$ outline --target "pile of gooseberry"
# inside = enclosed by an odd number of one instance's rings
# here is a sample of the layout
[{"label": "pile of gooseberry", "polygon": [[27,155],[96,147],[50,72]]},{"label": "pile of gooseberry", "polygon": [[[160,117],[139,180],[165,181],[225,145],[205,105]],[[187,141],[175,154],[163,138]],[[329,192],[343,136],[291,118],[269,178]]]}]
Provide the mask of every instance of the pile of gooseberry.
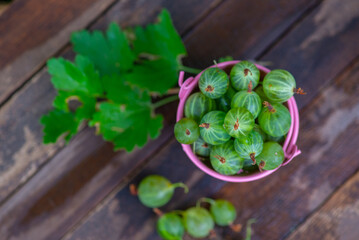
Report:
[{"label": "pile of gooseberry", "polygon": [[174,130],[177,141],[183,144],[192,144],[193,152],[219,173],[225,175],[234,175],[242,172],[247,173],[266,170],[274,170],[284,162],[284,154],[282,144],[290,128],[292,119],[288,108],[283,104],[295,94],[305,94],[301,88],[297,89],[295,79],[288,71],[279,69],[270,71],[262,80],[259,69],[252,63],[248,61],[241,61],[233,66],[228,74],[217,66],[209,68],[203,71],[198,82],[199,91],[190,95],[185,104],[184,111],[185,117],[176,123]]},{"label": "pile of gooseberry", "polygon": [[[137,195],[142,204],[146,206],[154,209],[154,210],[159,216],[157,223],[157,232],[164,240],[178,240],[182,239],[186,231],[191,237],[198,238],[202,238],[214,233],[214,228],[215,224],[222,226],[230,226],[233,230],[237,232],[241,230],[241,224],[233,224],[237,216],[236,210],[232,203],[223,199],[218,199],[202,198],[198,200],[196,206],[188,208],[187,210],[176,210],[166,213],[164,213],[158,209],[168,203],[172,197],[176,187],[183,187],[187,193],[188,189],[186,185],[182,183],[171,183],[169,180],[162,176],[156,175],[150,175],[141,180],[141,181],[136,189],[132,184],[131,189],[132,193]],[[210,205],[209,210],[201,206],[202,203],[207,203]]]}]

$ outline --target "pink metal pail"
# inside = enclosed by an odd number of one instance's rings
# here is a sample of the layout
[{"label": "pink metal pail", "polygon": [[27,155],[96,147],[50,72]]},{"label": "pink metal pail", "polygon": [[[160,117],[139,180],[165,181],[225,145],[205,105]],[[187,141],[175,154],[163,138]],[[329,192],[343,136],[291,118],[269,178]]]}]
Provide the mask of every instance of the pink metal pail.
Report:
[{"label": "pink metal pail", "polygon": [[[285,156],[284,162],[277,169],[260,172],[256,172],[249,175],[242,176],[240,175],[229,176],[223,175],[215,171],[204,164],[193,152],[191,148],[191,145],[181,144],[184,151],[194,164],[200,169],[209,175],[213,177],[224,181],[233,182],[248,182],[260,179],[269,175],[276,171],[281,167],[287,165],[294,157],[298,156],[301,152],[296,145],[299,129],[299,115],[297,105],[294,96],[287,101],[287,105],[291,115],[292,120],[290,129],[285,140],[283,147],[284,152]],[[180,88],[179,97],[180,98],[177,113],[176,122],[183,118],[184,112],[184,106],[187,99],[195,88],[202,73],[202,72],[193,78],[194,77],[190,77],[184,81],[184,72],[180,72],[179,77],[179,84]],[[227,62],[219,63],[218,66],[219,68],[224,69],[231,67],[240,61],[229,61]],[[270,70],[260,65],[256,64],[256,65],[261,72],[267,74]]]}]

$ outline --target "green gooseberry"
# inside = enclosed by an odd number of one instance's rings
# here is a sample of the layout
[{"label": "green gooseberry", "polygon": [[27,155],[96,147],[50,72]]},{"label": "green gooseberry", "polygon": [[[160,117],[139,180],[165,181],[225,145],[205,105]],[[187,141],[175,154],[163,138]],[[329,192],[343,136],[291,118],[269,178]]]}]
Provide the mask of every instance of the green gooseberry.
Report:
[{"label": "green gooseberry", "polygon": [[158,233],[163,239],[168,240],[181,240],[183,237],[185,231],[183,222],[181,217],[174,213],[169,212],[163,215],[158,219],[157,224],[157,231]]},{"label": "green gooseberry", "polygon": [[259,85],[255,90],[255,91],[260,98],[261,98],[261,102],[266,101],[270,102],[270,99],[265,95],[264,90],[262,85]]},{"label": "green gooseberry", "polygon": [[210,212],[216,224],[220,226],[227,226],[232,225],[237,216],[236,210],[233,204],[230,202],[226,200],[222,199],[218,199],[214,200],[209,198],[204,198],[199,200],[210,203]]},{"label": "green gooseberry", "polygon": [[193,94],[187,99],[187,100],[185,104],[184,111],[186,117],[194,120],[198,123],[199,123],[203,116],[207,113],[216,109],[216,101],[207,97],[202,93],[201,92],[197,92]]},{"label": "green gooseberry", "polygon": [[207,209],[198,206],[187,209],[183,214],[183,220],[185,228],[190,236],[191,236],[195,238],[203,238],[208,236],[210,232],[214,227],[214,221],[211,215]]},{"label": "green gooseberry", "polygon": [[229,84],[229,78],[225,71],[217,67],[216,67],[205,69],[201,76],[199,80],[199,87],[202,93],[206,96],[212,99],[216,99],[219,98],[225,94],[228,88]]},{"label": "green gooseberry", "polygon": [[231,108],[231,102],[233,97],[236,93],[236,92],[230,84],[227,91],[223,96],[222,96],[214,101],[216,101],[217,108],[221,111],[228,112]]},{"label": "green gooseberry", "polygon": [[235,151],[237,152],[239,156],[245,159],[246,159],[250,158],[253,162],[253,164],[256,164],[256,159],[255,157],[259,155],[262,152],[263,148],[263,141],[261,136],[258,132],[254,131],[252,131],[246,136],[242,136],[236,139],[235,138],[234,145]]},{"label": "green gooseberry", "polygon": [[197,123],[192,119],[188,118],[182,118],[182,119],[178,121],[175,125],[174,130],[175,137],[177,141],[183,144],[191,144],[193,143],[199,138],[200,134],[199,128]]},{"label": "green gooseberry", "polygon": [[276,142],[267,142],[263,144],[263,149],[260,155],[257,156],[257,164],[260,170],[260,171],[265,170],[271,170],[275,169],[281,165],[283,163],[284,159],[284,152],[281,145]]},{"label": "green gooseberry", "polygon": [[265,105],[262,110],[259,116],[258,121],[260,126],[266,134],[271,135],[269,136],[277,137],[282,136],[288,133],[289,130],[291,125],[291,116],[289,110],[283,105],[279,103],[275,103],[271,104],[270,103],[265,101],[263,104]]},{"label": "green gooseberry", "polygon": [[230,80],[232,85],[235,89],[239,91],[242,90],[246,90],[249,83],[252,82],[254,88],[258,85],[260,78],[260,72],[258,68],[252,63],[248,61],[242,61],[234,65],[230,73]]},{"label": "green gooseberry", "polygon": [[243,165],[243,161],[244,159],[240,157],[234,148],[234,144],[233,140],[230,140],[225,143],[220,145],[217,145],[213,147],[210,153],[210,160],[211,164],[215,171],[216,171],[221,174],[226,175],[233,175],[239,172]]},{"label": "green gooseberry", "polygon": [[224,128],[224,123],[225,113],[221,111],[214,111],[207,113],[202,119],[199,126],[200,128],[200,134],[203,140],[208,143],[212,145],[218,145],[226,142],[231,138]]},{"label": "green gooseberry", "polygon": [[286,135],[285,137],[285,135],[283,136],[275,137],[268,135],[267,136],[267,140],[269,141],[278,142],[280,144],[284,143]]},{"label": "green gooseberry", "polygon": [[258,132],[261,136],[264,143],[266,140],[268,135],[262,130],[258,124],[254,124],[253,131],[254,131]]},{"label": "green gooseberry", "polygon": [[289,72],[285,70],[277,69],[278,70],[273,70],[267,74],[264,78],[263,83],[263,87],[265,94],[270,100],[270,102],[275,102],[282,103],[288,100],[292,97],[294,93],[305,94],[305,92],[300,88],[296,90],[296,82],[293,76]]},{"label": "green gooseberry", "polygon": [[175,188],[180,187],[184,188],[185,192],[188,192],[188,189],[186,185],[182,183],[176,183],[172,184],[169,180],[162,176],[156,175],[150,175],[142,179],[138,187],[138,197],[142,204],[148,207],[153,208],[157,208],[162,206],[168,203],[172,197],[174,193]]},{"label": "green gooseberry", "polygon": [[196,155],[204,157],[209,157],[212,146],[206,142],[201,138],[201,137],[197,139],[196,142],[193,143],[193,151]]},{"label": "green gooseberry", "polygon": [[252,91],[252,81],[248,86],[248,90],[243,90],[236,93],[233,97],[231,102],[231,106],[232,108],[243,107],[250,111],[255,119],[256,119],[260,112],[262,107],[261,100],[261,99],[256,92]]},{"label": "green gooseberry", "polygon": [[253,116],[247,109],[242,107],[237,107],[239,108],[232,108],[226,115],[224,121],[224,126],[228,134],[233,137],[236,138],[247,135],[250,131],[251,132],[254,126],[254,120]]}]

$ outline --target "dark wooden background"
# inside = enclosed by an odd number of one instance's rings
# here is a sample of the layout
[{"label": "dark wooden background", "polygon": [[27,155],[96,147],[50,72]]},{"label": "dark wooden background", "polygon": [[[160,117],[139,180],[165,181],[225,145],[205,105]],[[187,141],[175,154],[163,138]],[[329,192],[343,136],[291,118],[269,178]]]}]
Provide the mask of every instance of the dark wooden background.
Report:
[{"label": "dark wooden background", "polygon": [[[359,238],[359,0],[199,0],[150,0],[146,1],[116,0],[15,0],[0,16],[0,239],[27,239],[32,240],[51,239],[129,239],[133,240],[158,239],[155,229],[156,216],[129,193],[128,183],[136,183],[149,173],[161,174],[174,181],[184,181],[191,189],[187,196],[178,190],[173,200],[162,210],[181,209],[194,205],[197,198],[204,196],[227,199],[233,202],[238,210],[237,223],[245,224],[249,218],[256,218],[253,239],[328,239],[355,240]],[[300,86],[309,92],[305,97],[297,97],[301,120],[298,144],[303,154],[271,176],[255,182],[238,184],[224,183],[202,173],[190,162],[173,136],[176,103],[159,109],[165,116],[165,127],[160,138],[151,142],[145,147],[130,154],[112,151],[112,146],[93,134],[93,129],[84,128],[66,147],[63,142],[46,146],[42,144],[42,128],[39,122],[40,116],[49,111],[55,94],[45,67],[46,60],[53,56],[74,57],[68,38],[72,31],[84,28],[104,30],[112,20],[125,27],[152,22],[163,7],[168,8],[172,15],[174,23],[185,42],[189,55],[184,64],[194,67],[205,67],[218,57],[230,55],[237,59],[250,59],[273,62],[272,68],[283,68],[292,72]],[[227,228],[217,228],[215,232],[224,239],[244,239],[244,232],[234,233]]]}]

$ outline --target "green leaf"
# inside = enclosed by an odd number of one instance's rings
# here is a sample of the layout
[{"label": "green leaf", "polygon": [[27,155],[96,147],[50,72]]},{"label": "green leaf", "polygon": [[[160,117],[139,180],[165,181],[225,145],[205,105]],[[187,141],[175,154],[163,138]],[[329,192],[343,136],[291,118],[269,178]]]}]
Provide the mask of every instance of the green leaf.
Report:
[{"label": "green leaf", "polygon": [[58,109],[54,109],[40,119],[40,123],[44,125],[44,135],[43,139],[44,143],[53,143],[63,134],[65,134],[65,140],[68,142],[71,138],[71,137],[77,133],[79,124],[80,123],[76,118],[74,114],[70,112],[66,112]]},{"label": "green leaf", "polygon": [[93,120],[90,122],[90,126],[96,126],[98,132],[102,134],[105,140],[114,142],[115,150],[120,149],[125,149],[128,151],[132,151],[135,146],[142,147],[148,141],[148,137],[154,138],[158,136],[163,125],[162,124],[163,118],[161,115],[153,116],[151,105],[129,105],[105,102],[100,104],[100,111],[94,114]]},{"label": "green leaf", "polygon": [[62,58],[52,59],[48,60],[47,64],[49,73],[51,74],[51,80],[55,88],[59,90],[68,91],[79,91],[84,92],[95,95],[102,95],[102,91],[103,92],[99,76],[93,65],[89,60],[82,56],[78,55],[75,60],[76,65],[71,62],[66,60]]},{"label": "green leaf", "polygon": [[133,49],[139,60],[139,64],[135,65],[132,72],[126,75],[126,80],[141,87],[145,88],[151,91],[163,94],[164,93],[177,82],[178,74],[181,64],[181,57],[186,56],[186,49],[181,39],[172,23],[169,12],[167,10],[163,10],[158,17],[158,23],[154,24],[149,24],[146,28],[138,27],[134,28],[135,39],[133,42]]},{"label": "green leaf", "polygon": [[119,74],[132,68],[135,57],[131,50],[125,34],[117,24],[111,23],[105,35],[99,31],[94,31],[92,34],[85,30],[73,33],[71,37],[71,41],[73,45],[74,51],[89,58],[99,70],[102,75],[106,75]]},{"label": "green leaf", "polygon": [[86,119],[91,119],[95,111],[96,101],[96,99],[82,92],[73,92],[59,91],[58,94],[54,100],[53,105],[56,108],[65,112],[70,112],[69,105],[69,101],[76,101],[80,102],[81,106],[77,107],[75,111],[75,116],[78,121],[80,121]]}]

